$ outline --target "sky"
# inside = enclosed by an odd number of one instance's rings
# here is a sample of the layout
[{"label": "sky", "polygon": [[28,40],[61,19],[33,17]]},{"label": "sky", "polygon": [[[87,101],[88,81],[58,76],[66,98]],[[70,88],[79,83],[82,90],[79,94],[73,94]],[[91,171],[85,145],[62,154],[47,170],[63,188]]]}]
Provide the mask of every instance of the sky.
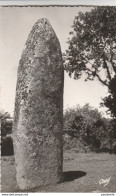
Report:
[{"label": "sky", "polygon": [[[23,49],[28,36],[34,24],[38,19],[43,18],[47,18],[51,24],[60,42],[62,52],[65,52],[68,46],[66,42],[67,42],[69,36],[69,32],[72,30],[71,27],[73,23],[74,18],[78,13],[80,11],[84,12],[87,11],[91,11],[92,7],[79,7],[1,7],[0,10],[0,109],[10,113],[12,117],[13,115],[16,89],[17,75],[17,70]],[[65,72],[64,87],[64,110],[70,107],[75,107],[78,103],[81,107],[88,102],[92,107],[98,108],[105,115],[106,108],[99,108],[99,107],[101,101],[101,97],[105,97],[107,94],[107,88],[101,84],[96,80],[91,82],[91,81],[86,82],[82,79],[78,80],[71,79]]]}]

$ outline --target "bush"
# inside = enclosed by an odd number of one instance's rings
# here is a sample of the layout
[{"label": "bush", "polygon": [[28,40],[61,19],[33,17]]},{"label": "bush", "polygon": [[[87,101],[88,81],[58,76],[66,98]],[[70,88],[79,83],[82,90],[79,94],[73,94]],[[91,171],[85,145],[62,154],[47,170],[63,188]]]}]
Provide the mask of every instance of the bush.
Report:
[{"label": "bush", "polygon": [[[98,152],[102,151],[109,152],[107,151],[112,151],[114,147],[113,148],[114,136],[114,130],[113,132],[114,126],[112,120],[104,118],[103,118],[101,114],[97,109],[93,108],[88,104],[87,103],[84,107],[80,107],[78,104],[77,107],[73,109],[69,109],[65,111],[64,116],[64,147],[66,150],[67,146],[69,147],[68,148],[72,148],[77,146],[77,148],[86,152],[91,151]],[[70,141],[68,141],[68,142],[70,146],[67,145],[66,135],[69,135],[70,137]],[[72,143],[71,141],[72,139]]]},{"label": "bush", "polygon": [[8,112],[0,111],[1,128],[1,155],[4,156],[12,155],[14,154],[13,145],[12,134],[11,136],[12,132],[12,127],[13,119],[11,118],[9,113]]},{"label": "bush", "polygon": [[9,156],[14,154],[13,144],[13,140],[11,135],[7,135],[7,136],[1,138],[1,156]]},{"label": "bush", "polygon": [[3,137],[7,135],[7,134],[11,134],[12,132],[12,125],[13,119],[11,118],[9,113],[7,112],[1,111],[0,113],[1,127],[1,136]]}]

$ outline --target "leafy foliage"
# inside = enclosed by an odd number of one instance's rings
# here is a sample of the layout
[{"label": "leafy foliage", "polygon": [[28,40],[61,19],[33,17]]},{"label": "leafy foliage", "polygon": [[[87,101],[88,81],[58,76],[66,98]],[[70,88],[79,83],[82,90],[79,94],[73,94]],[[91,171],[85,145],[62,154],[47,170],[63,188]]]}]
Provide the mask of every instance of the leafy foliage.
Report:
[{"label": "leafy foliage", "polygon": [[[78,106],[74,109],[69,109],[65,112],[64,117],[64,135],[65,145],[64,143],[65,146],[67,142],[65,137],[69,138],[66,136],[68,135],[70,140],[72,140],[71,142],[67,141],[70,143],[69,145],[73,145],[74,146],[70,146],[70,148],[79,146],[78,147],[80,152],[80,148],[86,149],[92,151],[97,151],[95,152],[102,151],[112,151],[114,142],[116,141],[116,137],[114,133],[115,133],[113,124],[111,120],[110,119],[106,119],[102,117],[101,113],[99,113],[97,109],[93,108],[88,104],[87,103],[84,107],[80,107]],[[75,142],[75,146],[74,144]]]},{"label": "leafy foliage", "polygon": [[10,136],[12,135],[7,135],[4,137],[2,137],[1,146],[1,156],[9,156],[14,154],[13,141],[12,137]]},{"label": "leafy foliage", "polygon": [[73,27],[72,25],[73,30],[70,34],[70,38],[68,41],[68,45],[69,45],[68,49],[64,55],[64,66],[65,70],[69,73],[69,76],[74,76],[74,79],[78,79],[83,76],[85,77],[85,81],[89,80],[93,80],[96,78],[104,85],[108,87],[110,94],[107,98],[104,99],[104,106],[108,107],[112,113],[116,118],[116,114],[112,106],[116,103],[116,90],[114,90],[114,83],[116,84],[116,47],[116,7],[98,7],[89,12],[83,13],[81,12],[76,16],[73,22]]},{"label": "leafy foliage", "polygon": [[12,136],[11,132],[12,134],[12,123],[13,121],[8,112],[0,111],[1,128],[1,156],[6,156],[15,154],[14,153],[13,144]]},{"label": "leafy foliage", "polygon": [[114,78],[113,78],[109,84],[109,95],[103,99],[103,103],[100,105],[106,106],[107,107],[109,112],[111,112],[111,115],[116,118],[116,74]]},{"label": "leafy foliage", "polygon": [[0,115],[1,125],[1,134],[2,136],[6,136],[6,135],[11,133],[12,131],[12,118],[11,118],[9,113],[8,112],[0,111]]}]

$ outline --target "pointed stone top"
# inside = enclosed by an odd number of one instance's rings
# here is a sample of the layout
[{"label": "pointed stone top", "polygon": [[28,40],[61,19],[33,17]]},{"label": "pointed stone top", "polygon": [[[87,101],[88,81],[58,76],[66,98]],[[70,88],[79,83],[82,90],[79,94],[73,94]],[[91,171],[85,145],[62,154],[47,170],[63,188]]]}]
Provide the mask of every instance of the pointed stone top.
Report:
[{"label": "pointed stone top", "polygon": [[42,39],[44,41],[48,41],[50,38],[50,40],[54,37],[59,42],[58,38],[57,38],[56,34],[53,29],[49,21],[47,20],[49,19],[43,18],[42,18],[38,20],[37,21],[34,25],[29,35],[28,40],[30,39],[31,40],[35,39],[34,40],[34,41],[38,39]]}]

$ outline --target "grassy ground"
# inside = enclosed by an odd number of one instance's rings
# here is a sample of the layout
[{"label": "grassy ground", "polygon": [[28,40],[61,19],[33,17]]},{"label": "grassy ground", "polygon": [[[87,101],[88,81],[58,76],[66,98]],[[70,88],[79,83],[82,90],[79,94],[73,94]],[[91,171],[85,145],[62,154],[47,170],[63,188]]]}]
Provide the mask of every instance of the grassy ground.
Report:
[{"label": "grassy ground", "polygon": [[[61,183],[53,186],[49,186],[41,187],[33,191],[34,192],[116,192],[116,156],[104,153],[97,154],[93,153],[86,154],[82,153],[77,153],[72,151],[68,151],[64,153],[64,169],[63,173],[64,177],[64,181]],[[7,157],[2,157],[1,166],[1,182],[2,192],[22,192],[17,187],[15,174],[16,174],[14,163],[14,157],[12,156],[5,156]],[[99,180],[102,179],[106,179],[108,178],[111,177],[109,184],[107,186],[101,185],[99,184]]]}]

